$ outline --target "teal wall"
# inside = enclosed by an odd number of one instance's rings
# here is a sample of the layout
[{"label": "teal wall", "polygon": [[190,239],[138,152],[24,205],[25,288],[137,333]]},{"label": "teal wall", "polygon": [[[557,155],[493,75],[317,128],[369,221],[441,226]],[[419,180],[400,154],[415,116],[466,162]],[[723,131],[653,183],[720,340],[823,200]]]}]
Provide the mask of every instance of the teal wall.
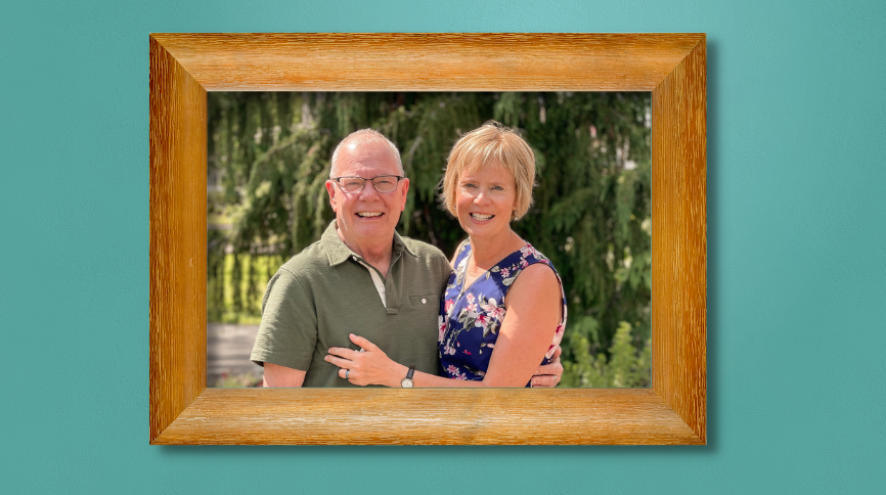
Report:
[{"label": "teal wall", "polygon": [[[53,1],[5,3],[0,16],[0,346],[4,398],[0,407],[0,492],[15,493],[409,492],[570,494],[575,493],[870,493],[886,489],[882,476],[886,458],[886,260],[886,3],[879,1],[728,0],[724,2],[628,0],[594,2],[573,0],[489,2],[455,0],[421,1],[207,1],[182,4],[170,1]],[[455,448],[153,447],[148,445],[148,32],[248,32],[252,31],[573,32],[708,32],[709,446],[689,448]]]}]

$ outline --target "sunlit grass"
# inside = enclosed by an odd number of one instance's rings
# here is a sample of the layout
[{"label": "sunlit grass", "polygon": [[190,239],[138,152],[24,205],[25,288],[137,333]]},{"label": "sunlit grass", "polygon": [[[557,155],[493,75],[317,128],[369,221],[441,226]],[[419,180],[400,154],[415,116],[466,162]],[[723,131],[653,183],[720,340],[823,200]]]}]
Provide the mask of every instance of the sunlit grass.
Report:
[{"label": "sunlit grass", "polygon": [[[241,298],[245,305],[242,311],[236,311],[233,306],[235,288],[232,279],[235,258],[233,254],[225,255],[224,268],[223,308],[212,307],[213,302],[209,300],[208,317],[209,322],[218,323],[259,324],[261,319],[261,302],[267,283],[283,262],[282,256],[276,255],[256,255],[254,262],[251,255],[241,255],[240,259],[242,276],[239,287]],[[258,275],[255,285],[256,296],[253,301],[249,302],[249,286],[251,277],[251,270],[256,270]],[[214,293],[211,280],[207,288],[208,294]]]}]

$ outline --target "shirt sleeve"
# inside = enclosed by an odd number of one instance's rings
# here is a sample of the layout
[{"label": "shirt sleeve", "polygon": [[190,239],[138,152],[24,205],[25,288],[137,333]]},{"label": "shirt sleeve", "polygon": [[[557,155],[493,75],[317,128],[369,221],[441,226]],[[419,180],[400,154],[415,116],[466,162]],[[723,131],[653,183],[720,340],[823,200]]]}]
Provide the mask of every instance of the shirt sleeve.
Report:
[{"label": "shirt sleeve", "polygon": [[316,311],[312,295],[295,275],[281,268],[269,282],[263,300],[261,322],[251,356],[251,361],[263,366],[266,362],[304,371],[309,369],[318,336],[318,328]]}]

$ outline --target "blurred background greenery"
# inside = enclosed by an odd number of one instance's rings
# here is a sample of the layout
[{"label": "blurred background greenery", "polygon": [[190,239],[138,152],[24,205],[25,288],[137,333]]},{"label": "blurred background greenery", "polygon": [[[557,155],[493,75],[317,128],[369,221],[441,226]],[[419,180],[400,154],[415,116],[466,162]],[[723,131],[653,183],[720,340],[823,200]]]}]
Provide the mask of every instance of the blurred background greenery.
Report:
[{"label": "blurred background greenery", "polygon": [[[438,190],[449,150],[459,136],[492,118],[519,131],[536,152],[538,172],[533,205],[525,217],[512,225],[516,232],[550,258],[564,280],[569,312],[562,357],[565,370],[560,387],[646,387],[650,385],[651,213],[651,93],[534,92],[530,93],[382,93],[208,93],[208,314],[210,323],[259,324],[262,297],[267,281],[284,261],[318,239],[333,217],[324,186],[329,173],[329,159],[337,142],[354,130],[370,127],[389,137],[400,149],[405,172],[410,179],[410,195],[398,229],[401,234],[431,243],[449,255],[465,236],[458,223],[441,204]],[[261,380],[253,375],[245,378],[225,373],[216,386],[250,386]]]}]

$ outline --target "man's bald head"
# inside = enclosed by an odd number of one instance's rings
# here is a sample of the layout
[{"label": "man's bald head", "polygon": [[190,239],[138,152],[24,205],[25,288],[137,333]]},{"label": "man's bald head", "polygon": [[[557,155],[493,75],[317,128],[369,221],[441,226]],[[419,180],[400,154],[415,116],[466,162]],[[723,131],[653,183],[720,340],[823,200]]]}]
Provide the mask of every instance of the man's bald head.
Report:
[{"label": "man's bald head", "polygon": [[396,159],[401,177],[405,175],[399,151],[396,146],[387,138],[383,134],[371,129],[361,129],[350,134],[340,142],[334,151],[331,160],[330,177],[337,177],[336,173],[338,157],[342,149],[346,149],[350,146],[359,146],[363,144],[374,142],[382,142],[389,146],[393,155]]}]

